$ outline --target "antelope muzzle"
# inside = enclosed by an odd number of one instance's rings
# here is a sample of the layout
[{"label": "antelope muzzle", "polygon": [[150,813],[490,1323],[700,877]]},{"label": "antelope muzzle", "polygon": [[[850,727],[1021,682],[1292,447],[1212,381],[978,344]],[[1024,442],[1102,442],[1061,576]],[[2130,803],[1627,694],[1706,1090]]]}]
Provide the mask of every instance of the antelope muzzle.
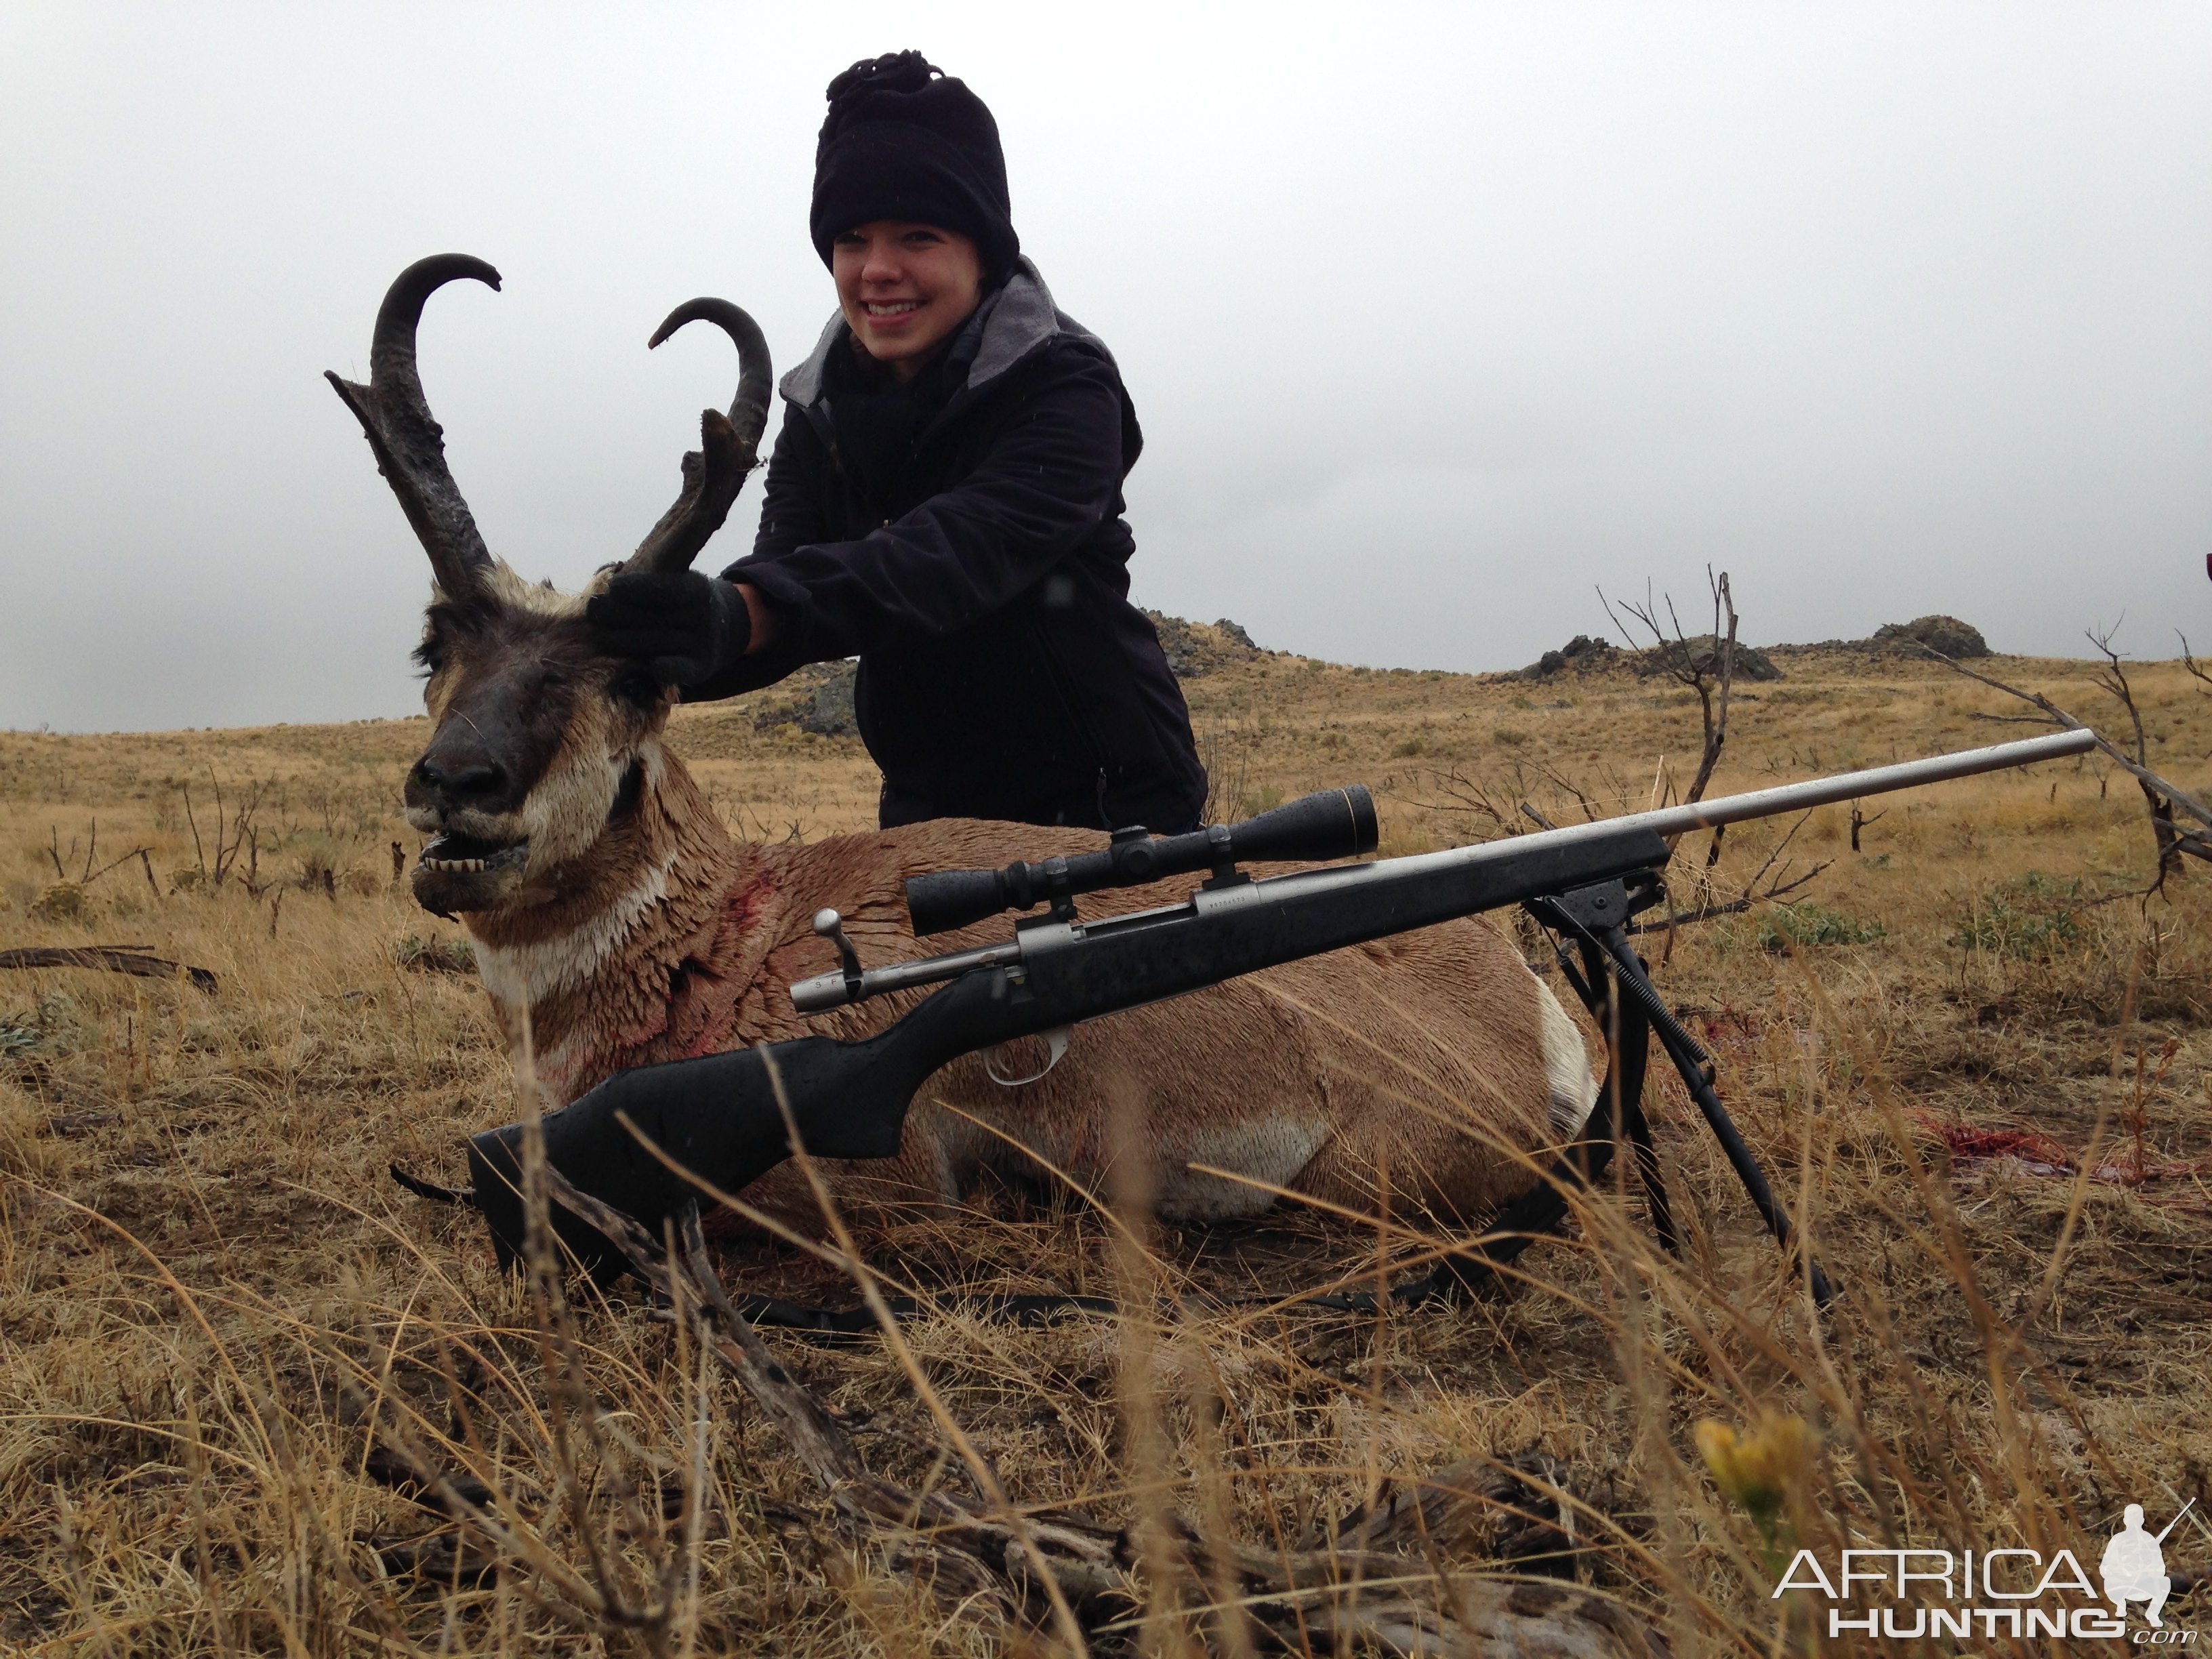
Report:
[{"label": "antelope muzzle", "polygon": [[404,787],[405,815],[412,827],[431,836],[412,872],[412,890],[423,907],[442,915],[495,908],[518,897],[531,851],[524,811],[529,790],[544,769],[544,756],[532,751],[553,746],[514,724],[511,702],[496,694],[464,699],[447,708],[430,744],[410,769]]}]

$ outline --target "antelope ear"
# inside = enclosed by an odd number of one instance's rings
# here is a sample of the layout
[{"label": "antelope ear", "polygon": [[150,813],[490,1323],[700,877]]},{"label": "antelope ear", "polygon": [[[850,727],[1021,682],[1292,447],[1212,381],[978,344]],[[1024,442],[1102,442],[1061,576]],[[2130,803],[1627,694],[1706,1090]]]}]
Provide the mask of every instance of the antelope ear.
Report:
[{"label": "antelope ear", "polygon": [[492,560],[446,462],[441,428],[428,410],[416,368],[416,336],[422,308],[430,295],[448,282],[468,277],[499,290],[501,278],[494,267],[469,255],[441,254],[418,261],[404,270],[390,287],[379,310],[372,346],[370,383],[366,387],[327,372],[325,376],[361,423],[378,465],[428,556],[438,586],[447,599],[459,602],[469,598]]},{"label": "antelope ear", "polygon": [[750,471],[757,465],[758,442],[765,428],[772,375],[768,347],[759,328],[744,311],[726,301],[703,296],[680,306],[666,318],[647,343],[653,349],[690,320],[705,319],[719,325],[737,345],[740,362],[740,381],[727,416],[712,408],[702,412],[702,448],[683,457],[683,487],[677,500],[623,566],[628,571],[676,571],[686,569],[725,520]]}]

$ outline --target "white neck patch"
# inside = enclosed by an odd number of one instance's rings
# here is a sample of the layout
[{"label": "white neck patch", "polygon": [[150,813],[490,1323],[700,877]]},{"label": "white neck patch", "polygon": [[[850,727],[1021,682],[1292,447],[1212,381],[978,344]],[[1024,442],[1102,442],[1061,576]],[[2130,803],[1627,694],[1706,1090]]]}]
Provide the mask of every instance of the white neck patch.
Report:
[{"label": "white neck patch", "polygon": [[589,981],[638,927],[647,914],[666,899],[676,854],[672,852],[646,872],[641,880],[578,927],[565,933],[519,945],[494,947],[477,943],[475,952],[480,977],[491,998],[502,1006],[535,1010],[543,1001]]}]

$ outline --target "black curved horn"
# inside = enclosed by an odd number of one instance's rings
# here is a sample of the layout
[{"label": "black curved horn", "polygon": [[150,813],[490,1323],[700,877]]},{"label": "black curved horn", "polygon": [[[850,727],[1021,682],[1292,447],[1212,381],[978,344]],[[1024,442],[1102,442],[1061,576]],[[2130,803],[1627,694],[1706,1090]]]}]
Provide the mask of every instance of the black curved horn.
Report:
[{"label": "black curved horn", "polygon": [[727,416],[712,408],[702,412],[702,449],[686,453],[682,463],[684,486],[679,496],[624,565],[628,571],[685,570],[724,522],[757,459],[758,444],[767,421],[772,376],[769,353],[762,331],[743,309],[721,299],[701,296],[675,308],[653,333],[647,344],[653,349],[687,323],[702,319],[716,324],[731,337],[739,354],[740,380]]},{"label": "black curved horn", "polygon": [[379,309],[371,352],[371,383],[365,387],[327,371],[325,376],[360,422],[379,465],[428,556],[439,586],[448,599],[463,599],[493,562],[446,462],[441,428],[428,409],[416,367],[416,334],[422,307],[431,294],[448,282],[466,277],[500,289],[501,276],[492,265],[467,255],[443,254],[423,258],[407,267],[391,285]]}]

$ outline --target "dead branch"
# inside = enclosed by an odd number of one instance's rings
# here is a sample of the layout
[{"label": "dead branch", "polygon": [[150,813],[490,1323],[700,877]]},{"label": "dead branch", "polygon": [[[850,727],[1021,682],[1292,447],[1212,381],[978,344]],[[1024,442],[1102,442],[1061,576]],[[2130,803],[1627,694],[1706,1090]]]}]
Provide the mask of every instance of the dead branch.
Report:
[{"label": "dead branch", "polygon": [[1815,879],[1831,866],[1833,860],[1824,860],[1798,876],[1776,884],[1763,891],[1741,893],[1730,899],[1704,903],[1692,911],[1672,913],[1663,921],[1633,924],[1625,931],[1632,934],[1670,931],[1675,927],[1747,911],[1756,904],[1783,900]]},{"label": "dead branch", "polygon": [[1487,821],[1501,836],[1512,836],[1524,832],[1511,813],[1499,805],[1487,784],[1456,773],[1435,772],[1429,775],[1432,787],[1444,799],[1426,799],[1409,795],[1404,797],[1411,805],[1419,809],[1449,813],[1471,814]]},{"label": "dead branch", "polygon": [[[2144,758],[2134,757],[2041,694],[2024,690],[1970,668],[1922,643],[1918,648],[1953,671],[2038,708],[2045,718],[2034,722],[2063,729],[2090,732],[2101,752],[2136,780],[2150,805],[2159,872],[2145,894],[2159,891],[2176,855],[2184,854],[2212,862],[2212,808],[2148,767]],[[2100,672],[2098,684],[2122,701],[2133,719],[2139,753],[2144,747],[2140,716],[2117,656],[2094,631],[2089,636],[2107,656],[2112,668]],[[2201,828],[2183,827],[2173,820],[2176,810],[2196,820]]]},{"label": "dead branch", "polygon": [[[1429,788],[1421,795],[1401,795],[1411,805],[1431,811],[1476,816],[1504,838],[1558,827],[1556,820],[1524,793],[1538,777],[1571,799],[1587,822],[1601,822],[1610,814],[1599,802],[1609,799],[1615,811],[1627,811],[1632,786],[1618,775],[1609,778],[1602,793],[1595,797],[1568,776],[1542,762],[1516,756],[1503,774],[1481,776],[1438,770],[1425,775]],[[1714,896],[1711,872],[1717,863],[1717,837],[1692,891],[1705,896],[1693,908],[1672,913],[1666,921],[1636,926],[1631,932],[1655,932],[1748,910],[1758,904],[1783,900],[1808,885],[1833,864],[1826,860],[1797,874],[1781,860],[1810,813],[1797,818],[1747,882],[1728,896]],[[1870,823],[1882,813],[1860,820]]]},{"label": "dead branch", "polygon": [[2209,671],[2194,658],[2186,636],[2176,629],[2182,648],[2182,659],[2187,672],[2200,683],[2200,691],[2212,687],[2212,671]]},{"label": "dead branch", "polygon": [[189,827],[194,839],[197,865],[203,878],[207,875],[206,860],[191,800],[189,782],[179,785]]},{"label": "dead branch", "polygon": [[209,769],[216,809],[214,861],[210,867],[187,783],[179,787],[201,876],[210,885],[218,887],[236,876],[251,897],[258,899],[269,885],[258,880],[259,829],[254,821],[270,786],[265,781],[252,781],[236,803],[226,803],[222,785]]},{"label": "dead branch", "polygon": [[1813,815],[1809,810],[1797,818],[1736,895],[1727,900],[1708,901],[1690,912],[1669,912],[1664,921],[1637,924],[1627,930],[1631,933],[1670,932],[1678,927],[1723,915],[1743,913],[1759,903],[1780,901],[1808,884],[1832,864],[1833,860],[1823,860],[1792,878],[1786,862],[1762,891],[1759,885],[1775,868],[1795,836]]},{"label": "dead branch", "polygon": [[24,947],[0,950],[0,969],[25,969],[76,967],[106,970],[151,978],[173,979],[182,974],[200,989],[212,993],[217,989],[216,975],[204,968],[186,966],[145,953],[143,947],[93,946],[86,947]]},{"label": "dead branch", "polygon": [[1887,808],[1870,816],[1863,815],[1859,801],[1854,800],[1850,804],[1850,848],[1855,853],[1861,851],[1861,835],[1863,830],[1887,815]]},{"label": "dead branch", "polygon": [[1973,670],[1923,645],[1919,647],[1929,656],[1963,675],[2041,709],[2047,718],[2039,723],[2060,728],[2092,732],[2098,749],[2141,782],[2146,782],[2168,794],[2177,806],[2212,830],[2212,808],[2128,756],[2125,751],[2110,743],[2087,723],[2060,708],[2040,694],[2023,690]]},{"label": "dead branch", "polygon": [[1531,823],[1554,825],[1559,805],[1531,818],[1528,811],[1543,793],[1535,785],[1544,783],[1571,803],[1585,822],[1595,823],[1626,806],[1632,791],[1629,783],[1616,773],[1601,777],[1595,793],[1541,759],[1516,755],[1501,775],[1475,775],[1456,770],[1433,769],[1421,775],[1420,791],[1398,790],[1395,796],[1416,809],[1476,817],[1502,836],[1526,834]]},{"label": "dead branch", "polygon": [[143,858],[150,849],[139,848],[124,854],[95,870],[89,870],[89,857],[88,857],[88,872],[78,884],[88,887],[107,873],[136,858]]},{"label": "dead branch", "polygon": [[1769,854],[1747,885],[1747,892],[1759,882],[1782,856],[1798,832],[1811,817],[1813,812],[1809,809],[1796,820]]},{"label": "dead branch", "polygon": [[[63,850],[59,848],[58,826],[50,825],[50,840],[45,854],[54,866],[58,881],[80,889],[88,888],[107,873],[133,858],[143,856],[149,849],[139,848],[94,869],[97,845],[97,818],[90,823],[88,840],[78,876],[72,879],[67,872]],[[66,855],[73,860],[76,854],[76,840],[73,837]]]},{"label": "dead branch", "polygon": [[[1681,799],[1687,804],[1699,800],[1713,775],[1724,749],[1739,629],[1728,572],[1715,574],[1709,564],[1706,570],[1714,609],[1713,647],[1709,653],[1692,647],[1681,627],[1670,594],[1665,601],[1673,638],[1661,626],[1649,594],[1643,608],[1624,602],[1622,611],[1651,635],[1661,671],[1695,692],[1699,701],[1703,740],[1700,762],[1692,783]],[[1726,826],[1715,826],[1704,863],[1708,871],[1718,863]],[[1634,631],[1617,616],[1600,589],[1601,602],[1626,636]],[[1668,838],[1670,850],[1679,844],[1680,835]]]},{"label": "dead branch", "polygon": [[[1664,600],[1673,635],[1657,620],[1657,607],[1649,596],[1642,606],[1623,601],[1620,611],[1653,638],[1651,651],[1662,673],[1696,693],[1700,705],[1703,744],[1699,766],[1692,783],[1681,799],[1686,803],[1698,800],[1710,782],[1724,748],[1740,620],[1733,605],[1729,573],[1714,573],[1709,565],[1707,574],[1714,608],[1713,648],[1709,652],[1692,646],[1681,627],[1670,594]],[[1632,636],[1635,631],[1600,591],[1598,594],[1610,617],[1625,635]]]},{"label": "dead branch", "polygon": [[1586,822],[1596,823],[1601,816],[1596,806],[1579,786],[1547,763],[1538,758],[1534,763],[1540,774],[1556,787],[1572,796],[1583,812]]},{"label": "dead branch", "polygon": [[2169,794],[2143,780],[2148,769],[2147,739],[2143,721],[2119,654],[2111,647],[2112,630],[2088,630],[2087,635],[2106,658],[2107,665],[2095,676],[2098,685],[2121,703],[2129,716],[2134,736],[2138,784],[2145,798],[2153,829],[2156,854],[2155,873],[2151,885],[2154,891],[2161,887],[2169,875],[2179,873],[2180,834],[2173,821],[2173,804]]}]

